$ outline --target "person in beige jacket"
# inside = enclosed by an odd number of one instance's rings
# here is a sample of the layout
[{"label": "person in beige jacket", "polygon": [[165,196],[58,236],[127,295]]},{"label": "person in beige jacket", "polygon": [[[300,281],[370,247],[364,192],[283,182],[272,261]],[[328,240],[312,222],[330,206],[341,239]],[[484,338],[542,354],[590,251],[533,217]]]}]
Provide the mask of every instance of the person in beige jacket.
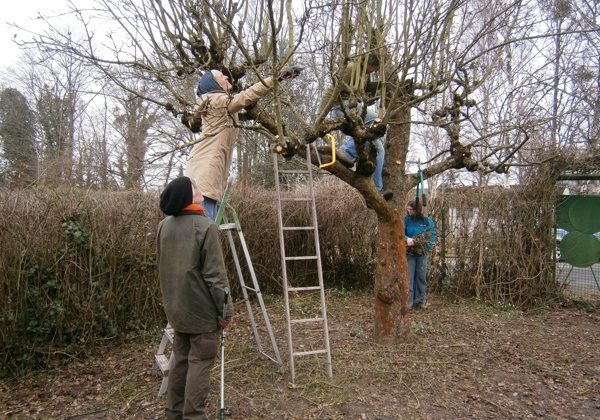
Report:
[{"label": "person in beige jacket", "polygon": [[[232,86],[227,77],[221,71],[215,70],[205,71],[199,81],[197,91],[198,98],[194,109],[196,113],[200,113],[202,121],[202,133],[199,142],[194,145],[187,162],[185,175],[193,179],[203,193],[204,199],[203,206],[207,216],[214,220],[226,185],[232,159],[234,144],[239,134],[238,120],[238,112],[250,105],[255,103],[269,92],[273,85],[273,77],[267,78],[234,95],[229,94]],[[283,72],[278,80],[290,80],[297,76],[302,70],[296,67]]]}]

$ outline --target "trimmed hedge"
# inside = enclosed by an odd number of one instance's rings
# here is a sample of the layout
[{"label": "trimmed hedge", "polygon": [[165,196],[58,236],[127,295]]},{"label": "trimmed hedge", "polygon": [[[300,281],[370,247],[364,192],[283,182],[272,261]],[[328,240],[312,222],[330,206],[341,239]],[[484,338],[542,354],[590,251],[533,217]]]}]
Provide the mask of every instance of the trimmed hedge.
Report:
[{"label": "trimmed hedge", "polygon": [[[163,217],[158,207],[158,193],[96,191],[71,188],[41,189],[0,191],[0,340],[0,376],[16,374],[25,370],[45,367],[56,358],[81,355],[99,339],[116,338],[122,339],[145,330],[163,326],[166,321],[163,313],[156,270],[155,247],[156,226]],[[318,218],[324,277],[328,287],[363,288],[371,285],[375,266],[374,245],[376,222],[374,214],[366,210],[358,194],[339,183],[321,183],[317,193]],[[281,269],[275,195],[272,191],[252,188],[234,192],[231,200],[238,213],[262,293],[281,293]],[[289,267],[289,281],[299,285],[316,281],[316,265],[312,262]],[[306,255],[314,251],[313,241],[300,235],[286,236],[286,249]],[[285,217],[285,224],[308,225],[308,212],[298,206]],[[223,242],[232,287],[239,292],[238,282],[226,242]]]}]

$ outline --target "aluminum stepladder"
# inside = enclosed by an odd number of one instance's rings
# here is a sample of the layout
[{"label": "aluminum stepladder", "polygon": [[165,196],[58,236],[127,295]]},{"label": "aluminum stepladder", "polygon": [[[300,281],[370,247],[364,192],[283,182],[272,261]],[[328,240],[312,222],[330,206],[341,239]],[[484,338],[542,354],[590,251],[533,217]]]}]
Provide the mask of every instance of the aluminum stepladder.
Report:
[{"label": "aluminum stepladder", "polygon": [[[268,315],[252,263],[236,210],[228,203],[231,192],[231,183],[228,181],[215,221],[219,226],[219,230],[224,231],[227,236],[229,247],[231,252],[243,297],[248,313],[258,351],[262,355],[280,365],[282,364],[280,355]],[[159,389],[158,396],[162,395],[166,392],[168,384],[168,373],[175,354],[171,353],[169,357],[165,354],[168,346],[173,343],[173,330],[168,323],[165,329],[155,357],[155,364],[162,374],[163,378]],[[268,338],[271,343],[272,354],[268,354],[264,349],[248,292],[254,293],[259,304]],[[253,287],[247,286],[244,277],[233,235],[234,231],[238,233],[239,242],[246,262],[246,267],[250,275]],[[228,213],[230,214],[233,222],[228,222]]]},{"label": "aluminum stepladder", "polygon": [[[321,260],[316,209],[310,151],[310,147],[306,145],[306,168],[300,170],[296,169],[279,169],[280,156],[273,152],[273,162],[277,195],[277,212],[279,232],[284,300],[286,316],[290,374],[292,384],[296,380],[296,358],[314,355],[326,355],[327,376],[332,378],[332,365],[322,267]],[[316,266],[317,282],[306,286],[294,285],[295,281],[288,276],[288,265],[302,260],[305,264],[313,261]],[[305,232],[308,239],[312,235],[313,243],[310,255],[297,255],[291,256],[286,253],[286,244],[286,234],[291,234]],[[306,226],[289,226],[284,224],[284,207],[294,210],[303,203],[308,207],[310,224]],[[295,301],[302,298],[302,294],[319,294],[317,304],[310,316],[306,317],[304,312],[292,311]],[[310,346],[305,343],[295,343],[295,334],[300,341],[303,332],[296,330],[303,327],[311,327],[317,330],[317,335],[322,334],[322,341],[318,340]],[[286,186],[282,181],[281,176],[287,177],[306,178],[304,185],[308,187],[308,193],[304,192],[299,193],[293,189],[282,191]]]},{"label": "aluminum stepladder", "polygon": [[[273,331],[256,276],[246,242],[241,227],[236,210],[229,203],[229,197],[231,193],[230,183],[228,183],[216,217],[216,223],[219,225],[219,229],[226,232],[227,237],[243,297],[248,313],[258,351],[267,358],[280,365],[282,362]],[[268,337],[268,339],[271,343],[272,354],[265,353],[262,343],[253,311],[251,300],[248,292],[254,293],[262,314],[264,324]],[[246,262],[246,267],[250,275],[252,283],[252,287],[246,285],[242,269],[236,248],[233,236],[233,231],[237,232],[238,239]],[[228,212],[234,222],[229,222]]]}]

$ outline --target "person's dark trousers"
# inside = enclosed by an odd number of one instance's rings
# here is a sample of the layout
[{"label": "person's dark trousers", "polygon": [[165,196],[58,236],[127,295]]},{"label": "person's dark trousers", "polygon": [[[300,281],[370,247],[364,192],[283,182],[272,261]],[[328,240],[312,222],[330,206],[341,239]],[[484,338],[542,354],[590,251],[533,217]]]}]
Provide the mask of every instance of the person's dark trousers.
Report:
[{"label": "person's dark trousers", "polygon": [[210,388],[210,371],[214,363],[218,350],[218,342],[217,333],[189,334],[174,332],[174,341],[173,345],[174,359],[168,378],[167,401],[166,415],[168,419],[207,419],[205,407]]}]

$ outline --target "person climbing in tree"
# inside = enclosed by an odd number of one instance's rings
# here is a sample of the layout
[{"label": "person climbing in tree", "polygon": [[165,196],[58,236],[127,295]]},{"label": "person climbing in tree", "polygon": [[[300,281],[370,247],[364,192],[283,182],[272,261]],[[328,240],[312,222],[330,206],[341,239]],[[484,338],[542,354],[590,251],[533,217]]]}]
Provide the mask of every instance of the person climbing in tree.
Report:
[{"label": "person climbing in tree", "polygon": [[[371,53],[366,58],[362,56],[348,63],[336,78],[336,83],[328,87],[325,91],[322,98],[319,113],[325,112],[325,108],[332,107],[329,115],[333,118],[345,117],[351,107],[355,106],[358,113],[366,126],[374,126],[377,122],[377,114],[367,107],[377,100],[380,89],[380,82],[371,80],[371,75],[380,70],[380,61],[377,54]],[[384,189],[383,176],[385,153],[383,138],[385,134],[385,126],[381,125],[381,136],[365,147],[369,148],[372,144],[376,149],[376,159],[373,180],[376,188],[381,193],[385,200],[392,200],[393,192]],[[340,148],[336,150],[336,156],[346,167],[353,167],[358,156],[356,141],[353,137],[348,136]]]}]

